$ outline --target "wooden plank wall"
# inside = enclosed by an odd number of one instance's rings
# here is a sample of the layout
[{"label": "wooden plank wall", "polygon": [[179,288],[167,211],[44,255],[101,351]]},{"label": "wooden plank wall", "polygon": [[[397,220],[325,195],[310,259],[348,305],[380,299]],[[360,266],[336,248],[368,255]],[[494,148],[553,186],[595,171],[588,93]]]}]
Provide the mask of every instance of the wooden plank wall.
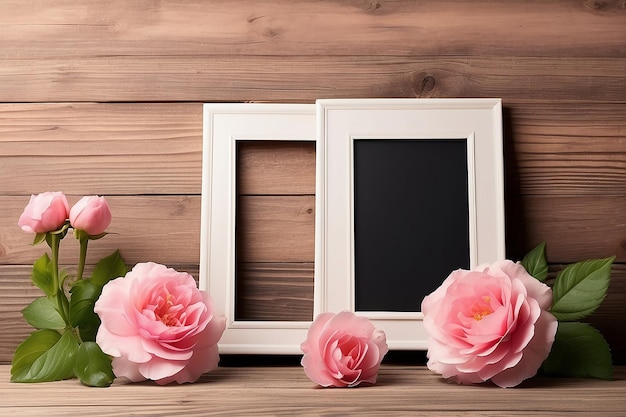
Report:
[{"label": "wooden plank wall", "polygon": [[[265,101],[311,103],[317,98],[360,98],[360,97],[502,97],[505,122],[506,208],[508,257],[518,258],[537,243],[545,240],[554,272],[564,264],[592,257],[617,256],[613,279],[604,305],[591,320],[607,335],[617,362],[625,362],[626,342],[622,334],[626,324],[626,3],[621,0],[485,1],[465,3],[463,0],[386,1],[386,0],[267,0],[200,1],[200,0],[4,0],[0,2],[0,362],[10,362],[14,347],[30,331],[18,312],[39,294],[29,282],[30,263],[41,254],[43,247],[30,247],[31,237],[17,229],[17,220],[31,193],[60,189],[69,195],[72,203],[85,194],[107,195],[115,215],[110,230],[116,233],[90,245],[90,263],[118,247],[129,264],[151,260],[192,272],[197,276],[199,262],[202,102]],[[285,251],[270,241],[262,249],[270,249],[266,258],[257,256],[261,245],[247,240],[251,262],[240,267],[272,282],[278,276],[284,283],[312,276],[312,236],[294,240],[299,247]],[[247,215],[260,226],[267,220],[281,224],[310,205],[310,197],[290,211],[269,193],[261,201],[266,213],[278,214],[258,222],[257,203]],[[289,150],[251,152],[250,179],[268,157],[293,161]],[[76,262],[76,242],[65,239],[62,262],[71,265]],[[271,305],[267,292],[256,295],[253,284],[247,297]],[[303,251],[305,258],[281,259],[286,252]],[[281,298],[301,300],[303,295],[281,294]],[[266,185],[285,177],[265,178]]]}]

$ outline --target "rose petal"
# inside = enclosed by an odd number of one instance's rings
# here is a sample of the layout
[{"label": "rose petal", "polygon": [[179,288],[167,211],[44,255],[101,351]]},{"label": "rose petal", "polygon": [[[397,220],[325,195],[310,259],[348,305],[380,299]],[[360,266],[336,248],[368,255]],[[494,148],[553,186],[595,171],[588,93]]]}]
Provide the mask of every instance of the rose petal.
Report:
[{"label": "rose petal", "polygon": [[129,379],[132,382],[140,382],[146,380],[146,377],[139,372],[138,365],[136,362],[133,362],[124,357],[114,357],[112,360],[112,369],[115,375],[115,376]]},{"label": "rose petal", "polygon": [[536,327],[535,335],[523,352],[523,356],[516,367],[508,369],[499,373],[491,378],[492,382],[503,388],[517,386],[523,381],[535,375],[547,356],[549,355],[556,333],[558,325],[556,318],[548,312],[543,311],[536,323]]}]

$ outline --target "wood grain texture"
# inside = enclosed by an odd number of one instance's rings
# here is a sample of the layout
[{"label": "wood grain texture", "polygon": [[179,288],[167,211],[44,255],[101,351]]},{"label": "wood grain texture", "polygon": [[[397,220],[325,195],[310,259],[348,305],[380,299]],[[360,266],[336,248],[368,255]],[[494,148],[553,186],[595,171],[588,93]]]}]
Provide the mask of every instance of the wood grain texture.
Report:
[{"label": "wood grain texture", "polygon": [[505,159],[507,185],[515,195],[567,196],[584,199],[589,196],[608,197],[623,197],[626,193],[626,137],[625,133],[626,103],[602,103],[546,101],[509,103],[504,101]]},{"label": "wood grain texture", "polygon": [[[625,75],[623,38],[626,34],[626,7],[619,1],[501,2],[494,0],[482,2],[480,7],[458,0],[416,2],[400,1],[333,1],[271,2],[238,1],[235,6],[221,2],[177,1],[164,2],[107,0],[105,13],[87,4],[67,0],[53,4],[41,0],[27,3],[10,1],[0,4],[0,39],[4,40],[0,56],[0,96],[6,102],[51,101],[224,101],[257,100],[308,101],[321,97],[418,97],[431,96],[536,98],[624,100],[620,93]],[[28,73],[28,84],[21,82]]]},{"label": "wood grain texture", "polygon": [[76,103],[56,104],[0,104],[0,194],[23,195],[61,189],[68,194],[95,194],[114,195],[137,194],[201,194],[202,106],[196,103],[165,104]]},{"label": "wood grain texture", "polygon": [[40,416],[44,409],[46,416],[61,416],[87,414],[92,416],[147,415],[173,416],[177,415],[196,416],[216,415],[225,416],[255,416],[260,415],[288,416],[352,415],[419,416],[466,417],[479,415],[492,417],[549,415],[557,417],[599,415],[610,417],[622,416],[626,405],[626,370],[622,367],[615,369],[615,381],[608,381],[536,377],[526,382],[518,389],[497,390],[492,386],[464,386],[448,383],[424,367],[414,366],[382,365],[376,385],[353,389],[320,389],[306,377],[301,367],[223,367],[203,376],[197,383],[163,388],[150,383],[130,384],[118,379],[109,389],[96,389],[85,387],[75,380],[32,385],[9,383],[9,366],[0,366],[0,393],[3,398],[0,411],[3,415]]},{"label": "wood grain texture", "polygon": [[[213,55],[217,54],[268,55],[322,55],[322,49],[329,55],[409,55],[415,53],[426,55],[491,54],[509,56],[511,50],[517,50],[519,55],[537,56],[537,46],[547,56],[575,56],[610,57],[623,53],[625,7],[620,0],[592,1],[538,1],[501,3],[495,0],[483,1],[480,6],[458,0],[426,1],[421,2],[348,0],[323,2],[313,1],[288,2],[276,0],[259,3],[253,0],[237,1],[236,5],[215,1],[182,0],[162,2],[143,0],[130,3],[120,0],[107,0],[104,9],[96,11],[92,4],[65,0],[51,4],[43,0],[24,3],[16,0],[2,2],[0,25],[2,38],[9,44],[2,51],[1,58],[19,58],[59,56],[67,57],[127,55],[152,56],[157,52],[163,55]],[[331,44],[320,44],[320,38],[339,40]],[[45,39],[55,39],[55,43],[48,43]]]},{"label": "wood grain texture", "polygon": [[277,141],[253,141],[247,142],[239,141],[237,155],[237,195],[315,195],[316,168],[315,163],[315,142]]},{"label": "wood grain texture", "polygon": [[[611,56],[623,51],[623,23],[625,16],[624,4],[617,0],[600,2],[559,0],[547,3],[537,0],[505,4],[492,0],[483,2],[480,8],[459,0],[413,2],[352,0],[323,2],[305,1],[292,3],[276,0],[259,3],[252,0],[238,1],[236,5],[222,2],[179,1],[157,2],[146,0],[129,3],[122,0],[106,0],[106,10],[97,12],[90,3],[62,1],[51,4],[42,0],[26,3],[12,0],[3,2],[1,11],[2,35],[11,45],[3,50],[3,56],[26,58],[29,48],[36,57],[60,55],[77,56],[77,49],[96,54],[109,55],[121,49],[129,54],[152,55],[156,48],[177,55],[192,55],[225,53],[291,55],[296,51],[317,56],[320,51],[319,36],[343,41],[324,46],[337,55],[377,55],[383,48],[387,54],[419,52],[445,55],[471,52],[509,55],[511,48],[529,52],[537,45],[557,56],[581,56],[583,51],[592,56]],[[48,46],[46,38],[54,38],[58,41]],[[32,40],[40,40],[34,45],[28,45]],[[571,40],[571,44],[564,44],[563,39]]]},{"label": "wood grain texture", "polygon": [[311,321],[313,317],[314,263],[284,263],[238,263],[237,268],[235,286],[235,320],[299,321]]},{"label": "wood grain texture", "polygon": [[626,195],[617,196],[573,197],[546,196],[546,195],[518,197],[510,194],[506,199],[507,231],[507,256],[518,260],[533,247],[541,242],[547,242],[547,255],[550,262],[561,263],[569,263],[591,258],[603,258],[616,255],[616,262],[626,262]]},{"label": "wood grain texture", "polygon": [[[351,56],[339,57],[326,54],[327,50],[321,48],[319,56],[194,56],[189,57],[171,56],[81,58],[68,69],[67,59],[26,60],[6,61],[8,65],[0,67],[0,96],[5,102],[90,101],[251,101],[311,102],[318,98],[417,97],[504,97],[511,100],[536,99],[623,101],[622,87],[626,79],[626,58],[618,56],[611,58],[584,58],[459,56],[445,57],[434,55],[382,56]],[[27,88],[19,83],[23,73],[33,73]],[[335,42],[332,37],[327,37],[324,45]]]},{"label": "wood grain texture", "polygon": [[262,196],[240,196],[238,203],[237,231],[236,233],[238,262],[312,262],[314,258],[315,214],[315,196]]},{"label": "wood grain texture", "polygon": [[[626,359],[623,337],[626,251],[626,5],[623,0],[489,1],[434,0],[416,1],[365,0],[331,1],[246,0],[222,1],[177,0],[31,1],[0,1],[0,287],[0,361],[9,361],[12,348],[28,330],[19,317],[19,308],[35,295],[28,283],[29,266],[44,248],[28,246],[32,237],[21,232],[15,224],[30,194],[48,190],[64,190],[73,202],[84,194],[106,194],[114,212],[112,235],[90,245],[90,263],[118,248],[130,264],[149,260],[198,269],[199,256],[202,131],[202,101],[314,102],[315,98],[388,97],[502,97],[504,105],[507,233],[507,255],[517,259],[539,242],[547,241],[549,261],[556,267],[586,258],[618,255],[608,299],[592,319],[603,331],[623,363]],[[248,227],[238,239],[249,291],[244,295],[254,314],[279,314],[283,306],[266,301],[272,285],[296,313],[295,300],[303,302],[313,260],[313,153],[296,151],[276,156],[252,149],[242,159],[249,182],[242,182],[242,226]],[[71,265],[76,259],[76,241],[67,238],[61,260]],[[465,406],[437,411],[442,415],[467,415],[474,401],[470,398]],[[355,397],[338,405],[346,412],[358,408]],[[111,412],[121,413],[125,408],[111,403]],[[564,407],[559,413],[574,415],[579,411]],[[188,404],[194,413],[207,405]],[[291,170],[286,178],[276,167]],[[4,410],[18,413],[19,405]],[[492,409],[481,414],[501,415]],[[314,413],[304,405],[299,411]]]}]

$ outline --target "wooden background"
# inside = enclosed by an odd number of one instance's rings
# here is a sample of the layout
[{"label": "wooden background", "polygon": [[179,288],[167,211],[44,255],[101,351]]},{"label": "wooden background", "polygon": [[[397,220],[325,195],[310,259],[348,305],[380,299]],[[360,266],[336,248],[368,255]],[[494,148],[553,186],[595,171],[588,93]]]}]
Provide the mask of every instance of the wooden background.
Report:
[{"label": "wooden background", "polygon": [[[30,265],[45,247],[29,247],[32,236],[19,231],[17,220],[30,194],[51,190],[64,190],[72,204],[85,194],[105,194],[113,209],[112,235],[91,244],[90,263],[118,248],[129,264],[151,260],[197,274],[199,257],[202,123],[202,102],[260,101],[313,103],[316,98],[406,97],[502,97],[504,106],[507,234],[507,256],[517,259],[539,242],[546,241],[553,272],[576,260],[617,255],[607,301],[590,320],[607,336],[617,362],[626,361],[626,283],[626,4],[623,0],[499,1],[466,2],[450,0],[400,1],[369,0],[321,1],[229,1],[141,0],[43,1],[1,0],[0,5],[0,362],[10,362],[15,345],[30,332],[18,311],[40,294],[29,282]],[[242,149],[242,176],[262,179],[260,188],[251,187],[241,199],[242,253],[249,257],[239,267],[249,284],[244,296],[261,309],[241,312],[245,315],[275,314],[275,305],[286,314],[306,315],[312,274],[313,220],[310,171],[262,177],[272,167],[293,168],[294,152],[311,168],[315,154],[309,149],[252,149]],[[76,261],[77,243],[70,237],[63,242],[62,261],[71,267]],[[305,189],[290,190],[285,182],[302,184]],[[276,185],[275,191],[262,190],[267,183]],[[281,247],[281,232],[291,240]]]}]

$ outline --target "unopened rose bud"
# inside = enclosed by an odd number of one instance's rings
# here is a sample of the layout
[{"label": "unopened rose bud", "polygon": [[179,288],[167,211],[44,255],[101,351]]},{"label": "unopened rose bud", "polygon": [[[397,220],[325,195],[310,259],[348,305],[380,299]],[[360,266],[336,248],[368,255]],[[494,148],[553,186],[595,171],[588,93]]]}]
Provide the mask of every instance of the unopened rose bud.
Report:
[{"label": "unopened rose bud", "polygon": [[84,231],[90,235],[97,235],[103,233],[110,224],[111,220],[111,212],[108,204],[104,197],[96,196],[86,196],[82,198],[71,208],[69,217],[71,226],[75,229]]},{"label": "unopened rose bud", "polygon": [[45,233],[57,230],[62,227],[68,216],[69,206],[65,195],[61,192],[45,192],[37,195],[32,195],[28,204],[17,222],[24,232],[34,233]]}]

